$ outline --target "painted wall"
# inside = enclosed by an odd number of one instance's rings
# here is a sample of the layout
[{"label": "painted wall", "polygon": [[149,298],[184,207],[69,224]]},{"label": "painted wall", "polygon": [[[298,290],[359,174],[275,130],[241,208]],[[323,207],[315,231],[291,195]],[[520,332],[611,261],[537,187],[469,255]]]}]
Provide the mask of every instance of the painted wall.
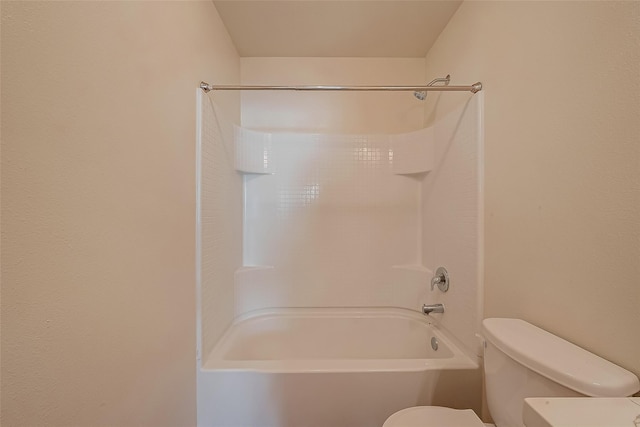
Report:
[{"label": "painted wall", "polygon": [[[211,2],[2,2],[2,426],[67,425],[161,426],[195,425],[195,201],[195,92],[201,78],[237,84],[239,77],[239,58]],[[230,95],[225,98],[226,110],[239,117],[239,98]]]},{"label": "painted wall", "polygon": [[[481,79],[485,87],[486,233],[485,316],[519,317],[555,333],[639,374],[640,282],[640,120],[640,2],[464,2],[427,56],[426,77],[451,73],[453,83],[469,84]],[[430,98],[426,116],[428,122],[463,101],[465,95],[449,94]]]}]

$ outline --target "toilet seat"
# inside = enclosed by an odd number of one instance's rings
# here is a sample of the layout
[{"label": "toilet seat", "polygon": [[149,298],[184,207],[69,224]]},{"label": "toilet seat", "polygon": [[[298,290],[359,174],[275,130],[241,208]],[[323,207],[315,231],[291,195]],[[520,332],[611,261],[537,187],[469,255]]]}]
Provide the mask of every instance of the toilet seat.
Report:
[{"label": "toilet seat", "polygon": [[418,406],[404,409],[395,413],[388,418],[383,425],[383,427],[486,427],[483,423],[472,410],[458,410],[450,408],[434,406]]}]

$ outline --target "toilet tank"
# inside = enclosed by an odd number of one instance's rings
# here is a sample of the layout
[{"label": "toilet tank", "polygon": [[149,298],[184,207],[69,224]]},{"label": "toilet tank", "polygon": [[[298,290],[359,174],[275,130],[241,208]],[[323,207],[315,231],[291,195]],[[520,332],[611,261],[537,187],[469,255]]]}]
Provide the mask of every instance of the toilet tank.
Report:
[{"label": "toilet tank", "polygon": [[573,397],[582,396],[615,397],[629,396],[640,390],[640,382],[634,374],[571,343],[522,320],[503,318],[492,318],[483,320],[483,333],[485,340],[484,366],[487,402],[490,413],[497,427],[524,427],[522,421],[522,408],[525,397]]}]

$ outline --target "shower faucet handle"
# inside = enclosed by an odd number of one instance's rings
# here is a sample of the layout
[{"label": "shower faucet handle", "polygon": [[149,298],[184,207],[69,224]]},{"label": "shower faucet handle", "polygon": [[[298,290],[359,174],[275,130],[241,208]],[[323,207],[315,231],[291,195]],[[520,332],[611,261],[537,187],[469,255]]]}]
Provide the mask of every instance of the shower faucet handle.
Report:
[{"label": "shower faucet handle", "polygon": [[433,291],[436,285],[440,291],[444,292],[448,292],[450,282],[449,275],[447,271],[444,267],[438,267],[434,276],[431,280],[431,290]]}]

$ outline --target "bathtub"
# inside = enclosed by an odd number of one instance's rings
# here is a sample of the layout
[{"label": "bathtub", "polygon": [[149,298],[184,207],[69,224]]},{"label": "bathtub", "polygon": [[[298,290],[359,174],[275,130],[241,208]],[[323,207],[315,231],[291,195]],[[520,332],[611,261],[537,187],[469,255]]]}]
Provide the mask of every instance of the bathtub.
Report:
[{"label": "bathtub", "polygon": [[[398,410],[415,405],[444,404],[450,406],[470,406],[442,400],[441,393],[454,399],[464,387],[479,385],[477,362],[462,351],[458,345],[439,328],[433,319],[416,312],[402,309],[362,308],[339,309],[335,308],[277,309],[257,311],[238,318],[224,334],[205,362],[198,376],[198,426],[222,427],[380,427],[387,417]],[[476,389],[468,394],[480,395]]]}]

